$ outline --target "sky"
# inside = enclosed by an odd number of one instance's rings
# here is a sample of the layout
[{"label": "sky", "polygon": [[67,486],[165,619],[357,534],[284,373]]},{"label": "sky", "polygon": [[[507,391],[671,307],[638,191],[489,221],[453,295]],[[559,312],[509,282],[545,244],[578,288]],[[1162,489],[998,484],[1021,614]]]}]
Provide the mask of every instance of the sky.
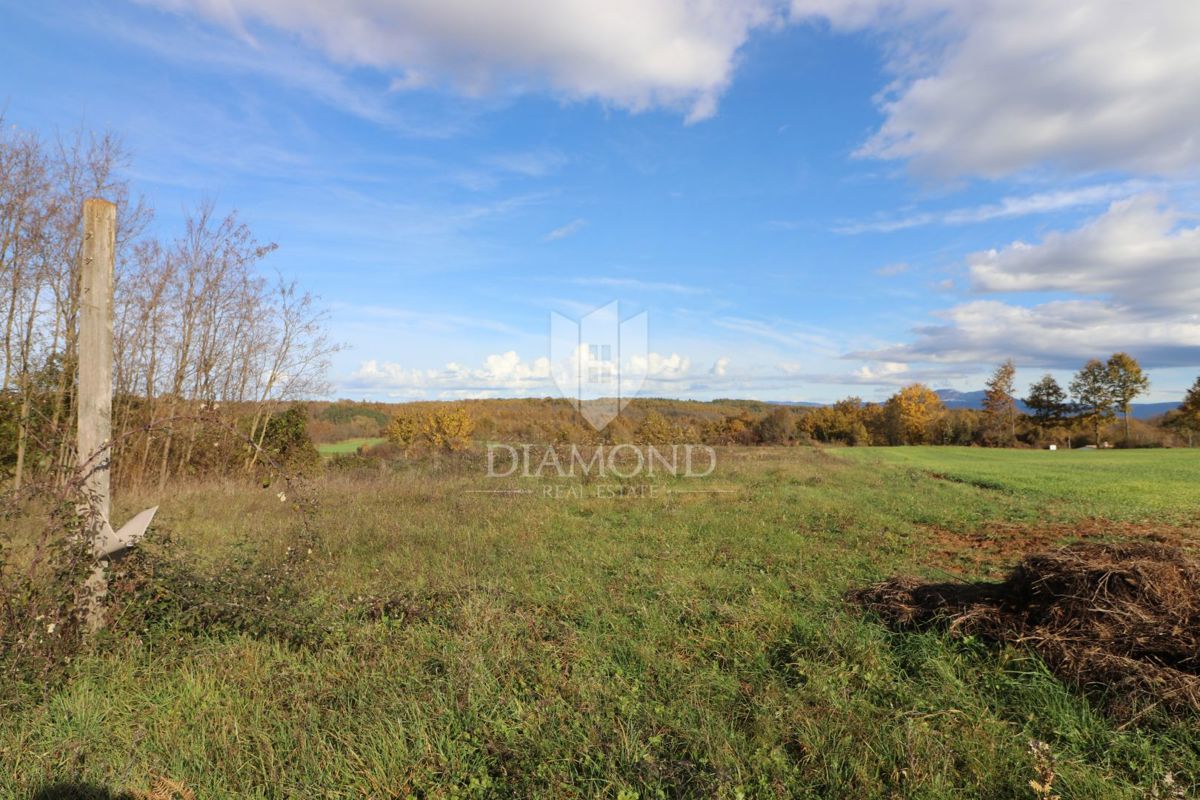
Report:
[{"label": "sky", "polygon": [[556,395],[547,363],[551,314],[578,319],[617,300],[621,319],[647,314],[644,395],[827,402],[852,394],[875,401],[916,380],[938,388],[979,389],[997,363],[1010,356],[1018,364],[1018,390],[1050,371],[1065,382],[1085,360],[1128,350],[1150,371],[1152,401],[1177,401],[1200,372],[1200,5],[1194,0],[608,0],[164,0],[34,3],[0,0],[0,103],[7,124],[52,134],[84,127],[118,133],[134,155],[128,178],[156,211],[152,233],[170,239],[202,200],[239,213],[260,239],[280,246],[263,264],[321,296],[332,338],[345,346],[332,362],[333,396],[386,400]]}]

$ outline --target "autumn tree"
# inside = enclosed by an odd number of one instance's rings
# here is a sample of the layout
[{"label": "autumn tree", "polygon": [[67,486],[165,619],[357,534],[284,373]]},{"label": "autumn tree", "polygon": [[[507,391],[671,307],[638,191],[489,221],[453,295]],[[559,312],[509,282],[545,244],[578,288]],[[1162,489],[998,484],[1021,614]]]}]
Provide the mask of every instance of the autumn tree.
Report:
[{"label": "autumn tree", "polygon": [[401,414],[391,419],[384,431],[386,438],[405,452],[417,442],[421,431],[421,419],[415,414]]},{"label": "autumn tree", "polygon": [[1124,438],[1127,445],[1130,439],[1130,421],[1132,401],[1149,390],[1149,380],[1136,360],[1125,352],[1119,352],[1112,355],[1106,364],[1108,381],[1111,395],[1116,408],[1122,412],[1124,425]]},{"label": "autumn tree", "polygon": [[1002,432],[1002,436],[1011,444],[1016,440],[1016,422],[1017,412],[1014,394],[1015,364],[1011,357],[997,367],[991,378],[987,382],[983,404],[989,423],[989,429]]},{"label": "autumn tree", "polygon": [[468,449],[475,424],[471,414],[463,407],[440,407],[426,415],[422,422],[421,435],[434,449],[446,452],[455,452]]},{"label": "autumn tree", "polygon": [[1187,431],[1189,446],[1191,446],[1193,434],[1200,429],[1200,377],[1198,377],[1186,394],[1183,402],[1179,408],[1174,422],[1175,426]]},{"label": "autumn tree", "polygon": [[887,412],[889,432],[893,443],[912,444],[923,444],[931,441],[934,424],[946,410],[939,396],[925,384],[915,383],[901,389],[887,401]]},{"label": "autumn tree", "polygon": [[761,443],[775,445],[786,444],[790,441],[794,428],[792,420],[792,413],[786,408],[781,407],[774,410],[759,420],[755,427],[756,437]]},{"label": "autumn tree", "polygon": [[678,428],[670,422],[660,413],[656,411],[650,411],[635,428],[634,438],[637,443],[647,445],[660,445],[676,443],[680,440]]},{"label": "autumn tree", "polygon": [[385,430],[386,438],[406,452],[415,447],[421,450],[431,450],[435,452],[456,452],[468,449],[476,423],[468,410],[461,406],[438,406],[422,413],[412,413],[399,415],[391,420]]},{"label": "autumn tree", "polygon": [[1102,424],[1113,417],[1113,409],[1115,401],[1112,390],[1112,385],[1107,364],[1096,359],[1092,359],[1076,374],[1070,385],[1071,394],[1082,418],[1093,425],[1096,447],[1101,445],[1100,430]]},{"label": "autumn tree", "polygon": [[[208,203],[188,215],[182,234],[163,242],[143,235],[150,213],[120,176],[128,171],[129,158],[117,138],[87,133],[47,140],[0,123],[0,400],[0,467],[18,487],[32,472],[65,481],[74,468],[74,424],[82,201],[88,197],[105,197],[118,205],[113,313],[113,436],[111,457],[114,479],[123,486],[203,469],[225,472],[254,465],[273,415],[291,401],[323,393],[329,356],[335,349],[324,336],[325,316],[313,298],[282,279],[273,285],[259,273],[260,261],[276,247],[258,243],[234,212],[220,217]],[[216,434],[239,430],[250,442],[221,442]]]},{"label": "autumn tree", "polygon": [[714,420],[705,425],[701,433],[701,438],[704,443],[712,445],[745,445],[754,444],[756,440],[755,428],[756,422],[747,412],[743,411],[726,416],[719,420]]}]

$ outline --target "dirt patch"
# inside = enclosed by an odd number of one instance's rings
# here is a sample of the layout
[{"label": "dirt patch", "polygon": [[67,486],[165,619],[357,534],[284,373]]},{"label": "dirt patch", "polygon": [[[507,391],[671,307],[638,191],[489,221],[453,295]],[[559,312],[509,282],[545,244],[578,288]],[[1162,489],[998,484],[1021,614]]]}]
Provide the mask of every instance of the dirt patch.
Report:
[{"label": "dirt patch", "polygon": [[1101,519],[1086,519],[1069,523],[990,523],[983,529],[963,531],[937,527],[925,527],[930,544],[929,549],[935,564],[952,570],[967,569],[972,572],[990,575],[1012,565],[1026,553],[1044,551],[1067,544],[1094,541],[1144,541],[1186,548],[1200,541],[1200,532],[1192,528],[1163,526],[1157,524],[1113,522]]},{"label": "dirt patch", "polygon": [[1177,714],[1200,713],[1200,563],[1179,547],[1165,542],[1083,543],[1024,557],[1002,582],[932,583],[900,577],[848,593],[848,599],[882,617],[891,626],[898,629],[942,628],[960,636],[977,636],[990,641],[1026,647],[1037,653],[1060,678],[1085,689],[1099,689],[1108,711],[1119,718],[1133,718],[1155,707]]}]

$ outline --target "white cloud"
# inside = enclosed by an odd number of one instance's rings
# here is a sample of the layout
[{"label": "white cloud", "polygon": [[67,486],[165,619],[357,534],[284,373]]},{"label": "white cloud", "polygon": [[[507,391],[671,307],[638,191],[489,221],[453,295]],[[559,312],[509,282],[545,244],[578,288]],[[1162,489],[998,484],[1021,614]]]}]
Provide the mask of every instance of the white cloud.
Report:
[{"label": "white cloud", "polygon": [[581,219],[576,219],[549,232],[543,237],[543,241],[550,242],[561,240],[569,237],[579,232],[587,225],[587,220]]},{"label": "white cloud", "polygon": [[708,374],[715,377],[723,377],[727,375],[730,359],[727,357],[720,357],[715,361]]},{"label": "white cloud", "polygon": [[900,362],[882,362],[874,365],[864,365],[853,372],[853,378],[869,383],[886,382],[888,383],[904,379],[909,370],[908,364]]},{"label": "white cloud", "polygon": [[[1186,0],[782,0],[342,0],[140,0],[147,5],[200,16],[228,30],[241,48],[218,57],[241,69],[248,64],[389,124],[404,124],[386,105],[351,88],[338,73],[299,65],[292,42],[302,43],[343,67],[369,67],[389,75],[393,92],[449,86],[463,93],[546,91],[566,100],[592,99],[635,112],[655,108],[674,109],[693,121],[712,116],[737,67],[739,52],[755,31],[814,21],[841,31],[869,30],[879,34],[894,81],[877,99],[886,119],[859,151],[861,155],[909,160],[916,169],[936,174],[998,176],[1045,164],[1088,171],[1117,168],[1158,175],[1193,170],[1200,161],[1200,47],[1200,2]],[[170,46],[174,53],[212,59],[210,46]]]},{"label": "white cloud", "polygon": [[398,92],[411,91],[428,87],[430,84],[430,78],[425,72],[415,69],[405,70],[401,75],[392,78],[389,84],[389,91]]},{"label": "white cloud", "polygon": [[596,277],[592,278],[578,278],[573,282],[582,285],[598,286],[621,289],[628,289],[643,292],[667,292],[681,294],[700,294],[708,291],[704,288],[669,282],[649,281],[631,278]]},{"label": "white cloud", "polygon": [[1151,194],[1114,203],[1107,212],[1072,231],[1050,233],[1038,244],[1016,242],[1004,248],[975,254],[967,258],[975,290],[986,293],[1009,292],[1065,293],[1073,297],[1023,306],[987,298],[959,305],[936,314],[944,323],[917,329],[915,342],[860,355],[900,361],[993,362],[1011,356],[1023,365],[1075,366],[1083,360],[1120,350],[1130,352],[1148,366],[1197,366],[1200,356],[1200,226],[1180,226],[1182,216]]},{"label": "white cloud", "polygon": [[691,360],[676,353],[666,356],[651,352],[644,357],[638,356],[631,357],[629,361],[635,373],[644,371],[648,380],[674,381],[687,377],[691,369]]},{"label": "white cloud", "polygon": [[[359,367],[342,385],[347,389],[389,393],[395,396],[424,397],[540,396],[560,393],[553,379],[552,364],[548,358],[540,357],[526,362],[514,351],[487,355],[480,366],[475,368],[452,361],[439,369],[407,368],[400,364],[373,359],[362,362]],[[628,368],[639,375],[644,371],[647,389],[652,391],[687,382],[694,377],[691,360],[677,353],[667,355],[651,352],[643,356],[631,356],[628,361]]]},{"label": "white cloud", "polygon": [[971,207],[915,213],[904,216],[853,222],[835,228],[835,233],[852,234],[890,232],[928,225],[962,225],[1046,213],[1087,206],[1097,206],[1146,190],[1146,183],[1142,181],[1127,181],[1037,193],[1030,195],[1005,197],[997,202]]},{"label": "white cloud", "polygon": [[863,355],[876,358],[904,358],[921,361],[957,363],[993,363],[1011,356],[1022,366],[1077,367],[1087,358],[1102,357],[1116,351],[1128,351],[1149,367],[1200,365],[1200,316],[1153,319],[1142,318],[1112,304],[1091,300],[1052,301],[1027,308],[991,300],[981,300],[957,306],[937,314],[946,324],[919,328],[916,342]]},{"label": "white cloud", "polygon": [[816,372],[803,369],[801,365],[792,363],[779,365],[780,370],[791,377],[793,381],[815,384],[880,387],[892,388],[919,382],[934,386],[942,386],[965,377],[968,373],[960,368],[943,366],[914,368],[904,362],[870,362],[848,372]]},{"label": "white cloud", "polygon": [[483,93],[498,85],[546,88],[567,99],[597,99],[634,112],[656,107],[679,109],[692,121],[711,116],[734,71],[737,51],[754,29],[779,21],[780,6],[771,0],[517,0],[506,2],[471,0],[345,0],[335,3],[324,0],[144,0],[169,10],[198,13],[250,42],[260,26],[268,26],[305,41],[339,63],[397,72],[399,89],[426,86],[436,79],[468,94]]},{"label": "white cloud", "polygon": [[793,0],[793,17],[825,19],[842,30],[873,29],[884,33],[897,82],[879,98],[886,121],[860,150],[861,155],[910,160],[917,170],[945,176],[964,175],[999,176],[1042,165],[1084,170],[1123,169],[1141,173],[1168,174],[1195,170],[1200,160],[1200,49],[1200,3],[1190,0],[929,0]]},{"label": "white cloud", "polygon": [[1146,194],[1112,204],[1107,212],[1073,231],[1048,234],[1039,245],[1016,242],[1005,248],[974,254],[967,259],[975,289],[991,292],[1065,291],[1106,297],[1115,304],[1141,311],[1161,311],[1194,312],[1200,309],[1200,226],[1179,227],[1182,217],[1158,195]]},{"label": "white cloud", "polygon": [[391,361],[381,363],[374,359],[363,362],[351,376],[348,387],[395,391],[406,390],[422,394],[431,390],[477,391],[486,390],[518,390],[546,385],[550,375],[550,361],[543,357],[530,362],[523,362],[515,351],[487,356],[481,367],[471,368],[451,361],[441,369],[409,369]]}]

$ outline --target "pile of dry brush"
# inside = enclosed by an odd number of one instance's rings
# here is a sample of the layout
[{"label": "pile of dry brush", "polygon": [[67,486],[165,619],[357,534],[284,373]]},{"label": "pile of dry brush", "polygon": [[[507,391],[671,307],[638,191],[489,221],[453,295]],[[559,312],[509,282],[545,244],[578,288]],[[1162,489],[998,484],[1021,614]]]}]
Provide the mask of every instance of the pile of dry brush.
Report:
[{"label": "pile of dry brush", "polygon": [[881,616],[890,626],[900,629],[943,628],[958,636],[977,636],[989,641],[1026,647],[1037,653],[1057,676],[1084,689],[1099,689],[1109,713],[1128,720],[1157,707],[1174,714],[1200,713],[1200,563],[1175,546],[1153,542],[1071,545],[1053,552],[1026,556],[1001,583],[927,583],[900,576],[850,593],[848,599]]}]

